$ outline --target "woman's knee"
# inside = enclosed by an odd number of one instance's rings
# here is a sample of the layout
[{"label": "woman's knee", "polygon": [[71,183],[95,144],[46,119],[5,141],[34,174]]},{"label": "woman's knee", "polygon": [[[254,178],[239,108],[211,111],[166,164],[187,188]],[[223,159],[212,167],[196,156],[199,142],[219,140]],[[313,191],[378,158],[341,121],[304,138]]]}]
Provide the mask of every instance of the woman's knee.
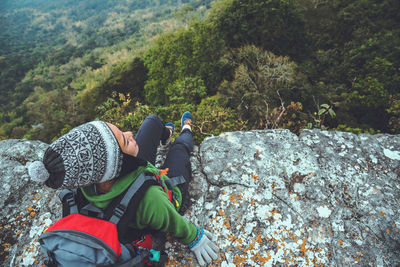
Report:
[{"label": "woman's knee", "polygon": [[159,115],[153,114],[149,115],[145,118],[145,120],[152,121],[153,121],[162,126],[163,126],[163,122],[162,121],[158,116]]}]

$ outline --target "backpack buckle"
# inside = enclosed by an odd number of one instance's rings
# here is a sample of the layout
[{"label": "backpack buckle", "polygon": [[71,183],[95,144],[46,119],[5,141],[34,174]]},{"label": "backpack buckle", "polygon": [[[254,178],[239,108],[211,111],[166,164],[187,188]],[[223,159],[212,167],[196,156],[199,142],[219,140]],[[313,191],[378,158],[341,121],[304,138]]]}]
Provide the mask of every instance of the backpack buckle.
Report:
[{"label": "backpack buckle", "polygon": [[66,202],[70,208],[76,205],[75,199],[74,198],[72,194],[68,194],[70,195],[67,195]]},{"label": "backpack buckle", "polygon": [[126,210],[127,207],[124,205],[118,204],[120,205],[118,205],[115,207],[113,215],[114,215],[120,219],[124,214]]}]

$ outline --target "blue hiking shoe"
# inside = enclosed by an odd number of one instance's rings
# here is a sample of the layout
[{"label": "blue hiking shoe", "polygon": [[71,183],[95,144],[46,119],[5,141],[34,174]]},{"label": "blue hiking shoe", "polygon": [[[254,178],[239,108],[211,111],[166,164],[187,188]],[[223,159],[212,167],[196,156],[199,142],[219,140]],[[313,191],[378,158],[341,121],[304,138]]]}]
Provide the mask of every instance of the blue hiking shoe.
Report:
[{"label": "blue hiking shoe", "polygon": [[[188,111],[184,113],[181,118],[181,126],[182,126],[181,131],[182,133],[185,129],[189,129],[187,130],[192,131],[191,127],[193,122],[193,118],[190,112],[189,113]],[[190,119],[190,124],[186,124],[185,126],[185,121],[187,120]]]},{"label": "blue hiking shoe", "polygon": [[[165,127],[169,127],[168,128],[170,131],[170,136],[163,142],[162,140],[161,142],[161,146],[163,147],[167,147],[171,143],[171,139],[174,133],[175,129],[175,127],[173,123],[171,122],[169,122],[165,124]],[[172,128],[169,128],[170,127]]]},{"label": "blue hiking shoe", "polygon": [[183,129],[184,123],[187,119],[189,119],[191,120],[191,125],[193,122],[193,118],[190,112],[188,111],[187,111],[182,115],[181,120],[181,126]]}]

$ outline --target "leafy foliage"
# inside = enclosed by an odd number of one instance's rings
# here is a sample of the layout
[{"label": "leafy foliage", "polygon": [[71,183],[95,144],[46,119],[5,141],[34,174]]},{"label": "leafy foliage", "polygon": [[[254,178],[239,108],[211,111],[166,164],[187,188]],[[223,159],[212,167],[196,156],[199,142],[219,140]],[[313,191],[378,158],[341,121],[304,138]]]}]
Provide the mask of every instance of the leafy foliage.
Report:
[{"label": "leafy foliage", "polygon": [[178,80],[172,85],[169,86],[166,93],[169,97],[169,103],[192,103],[199,104],[202,99],[207,95],[205,86],[203,80],[197,77],[194,78],[190,77],[185,77],[185,78]]},{"label": "leafy foliage", "polygon": [[182,80],[186,77],[198,77],[203,80],[207,90],[207,94],[213,94],[221,79],[221,66],[219,59],[223,54],[225,50],[224,43],[215,32],[213,27],[209,24],[197,21],[192,23],[188,29],[183,28],[178,31],[160,36],[152,47],[148,51],[145,57],[146,66],[149,69],[148,80],[145,86],[145,98],[148,103],[159,104],[168,103],[168,99],[165,91],[178,80]]},{"label": "leafy foliage", "polygon": [[400,2],[396,0],[338,0],[332,1],[310,0],[182,0],[179,6],[173,0],[125,0],[117,2],[108,0],[68,1],[23,0],[1,2],[0,27],[0,139],[13,138],[28,138],[49,141],[82,123],[96,118],[109,121],[126,130],[138,129],[142,120],[151,113],[156,113],[166,121],[172,121],[179,126],[182,112],[190,110],[195,118],[195,138],[198,143],[206,136],[227,131],[261,128],[287,128],[297,133],[308,126],[346,131],[375,133],[379,132],[400,133],[400,27]]},{"label": "leafy foliage", "polygon": [[230,65],[234,70],[234,76],[231,82],[226,80],[220,85],[219,94],[221,103],[225,106],[236,109],[241,119],[248,122],[251,126],[262,127],[268,124],[270,113],[273,109],[284,105],[284,102],[290,100],[291,95],[296,89],[296,64],[290,61],[288,57],[279,57],[270,52],[264,51],[254,46],[245,46],[225,55],[222,60],[226,64]]},{"label": "leafy foliage", "polygon": [[226,0],[215,2],[214,7],[210,15],[210,19],[215,26],[219,34],[226,42],[228,46],[238,48],[247,44],[252,44],[278,55],[288,55],[294,58],[302,58],[307,46],[307,40],[304,26],[304,22],[296,9],[295,1],[289,0]]}]

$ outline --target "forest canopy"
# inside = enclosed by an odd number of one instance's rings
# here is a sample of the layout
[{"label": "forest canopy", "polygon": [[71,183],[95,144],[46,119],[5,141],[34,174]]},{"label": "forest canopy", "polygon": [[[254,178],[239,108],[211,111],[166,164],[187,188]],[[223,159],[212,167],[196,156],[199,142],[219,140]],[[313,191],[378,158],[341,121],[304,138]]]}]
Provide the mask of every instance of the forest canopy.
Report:
[{"label": "forest canopy", "polygon": [[108,0],[58,1],[30,0],[15,1],[5,0],[0,5],[0,139],[15,138],[38,139],[49,142],[79,124],[96,119],[110,121],[125,130],[136,131],[144,117],[151,113],[157,113],[164,119],[179,124],[180,113],[191,110],[195,118],[196,142],[201,141],[204,137],[226,131],[273,128],[286,128],[296,133],[306,128],[318,128],[356,132],[400,134],[400,2],[396,0],[297,0],[180,0],[114,1]]}]

